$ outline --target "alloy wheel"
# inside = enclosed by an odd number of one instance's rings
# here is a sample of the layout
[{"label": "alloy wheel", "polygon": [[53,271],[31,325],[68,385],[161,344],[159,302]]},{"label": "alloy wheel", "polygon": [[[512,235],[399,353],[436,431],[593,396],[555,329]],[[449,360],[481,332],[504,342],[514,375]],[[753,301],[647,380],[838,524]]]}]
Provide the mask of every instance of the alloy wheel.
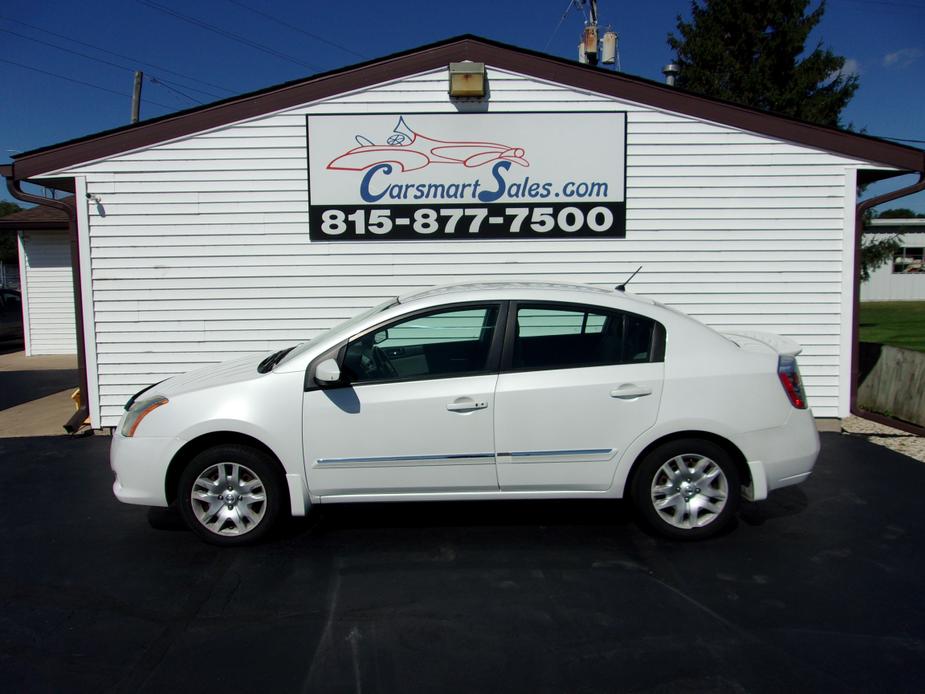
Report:
[{"label": "alloy wheel", "polygon": [[266,511],[266,492],[263,482],[251,469],[239,463],[223,462],[206,467],[193,482],[190,497],[191,507],[198,522],[209,531],[219,536],[241,536],[251,531],[259,525]]},{"label": "alloy wheel", "polygon": [[650,491],[652,504],[661,519],[673,527],[685,530],[707,526],[718,517],[726,505],[729,494],[729,483],[721,467],[711,458],[698,454],[681,454],[673,457],[660,466],[653,478]]}]

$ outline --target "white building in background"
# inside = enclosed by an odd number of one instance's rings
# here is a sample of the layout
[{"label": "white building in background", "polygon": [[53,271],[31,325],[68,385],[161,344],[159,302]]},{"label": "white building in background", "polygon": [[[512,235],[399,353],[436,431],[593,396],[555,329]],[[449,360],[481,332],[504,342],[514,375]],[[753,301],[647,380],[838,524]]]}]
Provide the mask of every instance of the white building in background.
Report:
[{"label": "white building in background", "polygon": [[[94,427],[116,425],[128,397],[149,384],[202,365],[292,345],[392,296],[437,284],[478,280],[560,280],[612,288],[642,266],[628,290],[673,306],[718,329],[760,329],[791,337],[804,347],[799,359],[813,412],[821,418],[849,415],[854,337],[854,272],[858,184],[925,169],[925,152],[912,147],[809,124],[679,91],[666,85],[472,37],[463,37],[17,156],[3,172],[12,185],[30,180],[72,191],[79,250],[81,325],[89,414]],[[485,65],[483,97],[455,98],[448,93],[450,66],[463,60]]]},{"label": "white building in background", "polygon": [[910,219],[872,219],[865,231],[867,235],[875,236],[899,236],[902,247],[891,262],[886,263],[872,272],[868,281],[861,285],[861,301],[925,301],[925,222],[925,218],[912,218]]},{"label": "white building in background", "polygon": [[16,233],[19,259],[19,288],[22,304],[24,349],[27,356],[62,354],[75,354],[77,350],[74,294],[67,214],[52,208],[37,206],[0,218],[0,233]]}]

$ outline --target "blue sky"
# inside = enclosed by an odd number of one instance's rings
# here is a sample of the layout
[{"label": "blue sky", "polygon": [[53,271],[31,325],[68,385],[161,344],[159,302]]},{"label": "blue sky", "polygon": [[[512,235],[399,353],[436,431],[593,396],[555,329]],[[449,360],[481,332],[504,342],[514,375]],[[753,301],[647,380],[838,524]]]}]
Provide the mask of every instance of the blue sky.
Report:
[{"label": "blue sky", "polygon": [[[343,66],[461,34],[470,33],[572,59],[584,18],[574,8],[562,19],[568,0],[429,2],[414,0],[338,2],[279,0],[92,0],[86,3],[33,0],[29,2],[9,0],[0,7],[0,71],[5,97],[0,103],[0,162],[8,162],[11,155],[128,123],[133,69],[146,71],[141,118],[148,118]],[[845,120],[873,135],[922,141],[911,145],[925,148],[925,96],[921,88],[925,56],[925,0],[829,0],[824,20],[810,40],[821,41],[848,60],[847,68],[859,74],[862,86],[844,114]],[[661,81],[661,69],[672,57],[665,36],[675,28],[677,14],[689,16],[689,0],[652,0],[642,3],[600,0],[600,21],[619,32],[621,68],[627,73]],[[896,203],[925,213],[925,193]],[[873,187],[874,193],[897,186],[894,182]]]}]

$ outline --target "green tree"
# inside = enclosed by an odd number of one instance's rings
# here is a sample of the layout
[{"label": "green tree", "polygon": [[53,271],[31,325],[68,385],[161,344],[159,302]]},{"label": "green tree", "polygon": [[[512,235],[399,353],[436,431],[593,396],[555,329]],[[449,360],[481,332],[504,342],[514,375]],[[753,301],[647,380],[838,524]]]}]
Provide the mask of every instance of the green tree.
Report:
[{"label": "green tree", "polygon": [[904,219],[925,218],[925,213],[918,213],[908,208],[891,208],[878,213],[875,212],[873,216],[878,219]]},{"label": "green tree", "polygon": [[[871,272],[888,262],[892,262],[903,246],[902,232],[915,232],[916,228],[906,227],[900,227],[897,233],[884,238],[882,234],[876,234],[865,231],[862,237],[859,278],[863,282],[868,280]],[[865,225],[872,219],[906,219],[925,218],[925,214],[916,212],[908,208],[891,208],[879,212],[875,210],[869,210],[865,216]]]},{"label": "green tree", "polygon": [[[4,232],[0,231],[0,262],[9,263],[13,264],[18,263],[17,246],[14,232]],[[19,205],[6,201],[0,201],[0,217],[19,211],[22,209]]]},{"label": "green tree", "polygon": [[900,235],[893,235],[883,239],[875,240],[874,234],[863,234],[860,258],[860,271],[859,278],[862,283],[868,281],[871,273],[882,265],[892,261],[902,247],[902,240]]},{"label": "green tree", "polygon": [[840,126],[840,115],[858,88],[858,76],[844,73],[845,58],[837,56],[819,42],[811,52],[806,51],[806,42],[810,33],[821,21],[825,8],[824,0],[811,12],[809,0],[692,0],[690,21],[677,17],[677,35],[669,34],[668,43],[675,53],[674,62],[681,67],[676,86],[690,91],[827,126]]}]

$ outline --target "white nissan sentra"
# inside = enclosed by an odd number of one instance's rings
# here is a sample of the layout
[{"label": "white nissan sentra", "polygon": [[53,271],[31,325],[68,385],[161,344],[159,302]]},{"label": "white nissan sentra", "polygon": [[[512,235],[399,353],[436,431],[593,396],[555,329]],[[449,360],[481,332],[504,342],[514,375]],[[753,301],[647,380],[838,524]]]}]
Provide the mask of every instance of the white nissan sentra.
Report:
[{"label": "white nissan sentra", "polygon": [[206,541],[229,546],[261,539],[284,514],[305,515],[312,504],[373,501],[630,497],[647,524],[673,538],[704,538],[730,525],[741,499],[762,500],[772,490],[804,481],[811,473],[820,445],[795,360],[800,346],[784,337],[752,332],[723,335],[678,312],[647,299],[587,286],[537,283],[497,283],[437,288],[388,301],[295,348],[200,369],[148,387],[129,400],[111,446],[115,496],[127,503],[166,507],[175,503],[187,524]]}]

